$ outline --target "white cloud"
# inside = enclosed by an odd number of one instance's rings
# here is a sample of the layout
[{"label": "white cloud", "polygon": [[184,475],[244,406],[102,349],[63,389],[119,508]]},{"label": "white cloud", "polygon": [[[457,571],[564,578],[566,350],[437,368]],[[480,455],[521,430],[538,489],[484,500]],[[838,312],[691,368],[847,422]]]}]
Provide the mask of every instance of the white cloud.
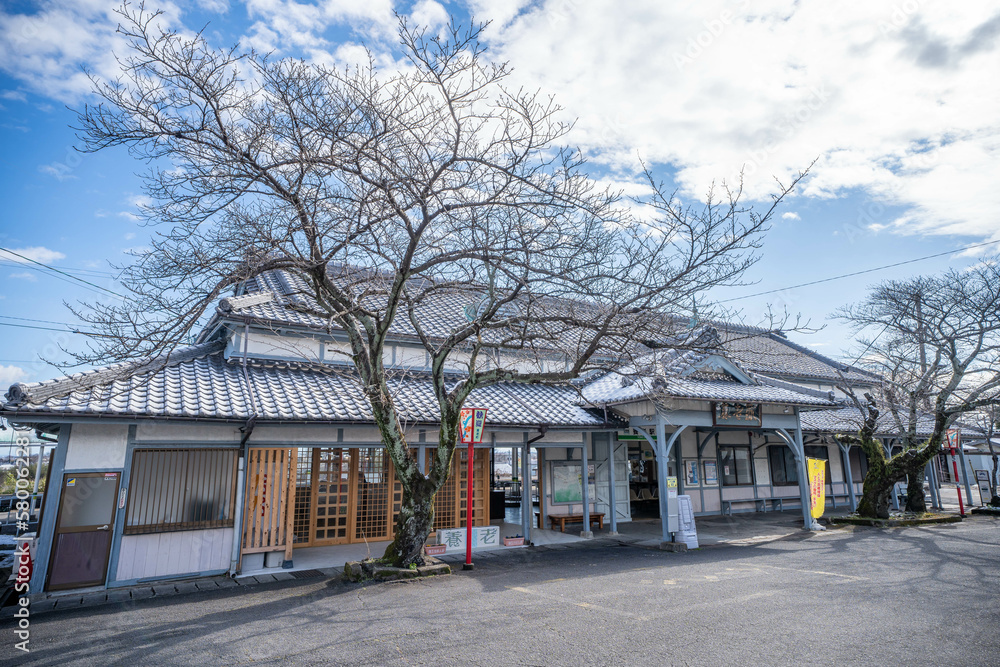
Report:
[{"label": "white cloud", "polygon": [[434,30],[446,24],[450,21],[450,16],[447,10],[439,3],[434,0],[421,0],[415,4],[410,13],[410,17],[417,26],[425,26],[431,30]]},{"label": "white cloud", "polygon": [[24,102],[28,101],[27,100],[27,96],[23,91],[17,90],[4,90],[0,92],[0,99]]},{"label": "white cloud", "polygon": [[63,163],[55,162],[50,164],[42,165],[38,167],[39,172],[53,177],[60,182],[67,180],[75,179],[78,177],[71,173],[71,167]]},{"label": "white cloud", "polygon": [[[114,79],[120,71],[113,52],[125,53],[125,41],[115,30],[121,19],[114,11],[120,3],[103,0],[50,0],[41,4],[37,12],[21,13],[0,9],[0,70],[19,81],[25,89],[64,102],[75,103],[91,92],[92,85],[84,69],[103,79]],[[171,0],[162,0],[155,4],[164,14],[157,22],[164,27],[177,26],[180,11]]]},{"label": "white cloud", "polygon": [[25,280],[31,282],[36,282],[37,278],[35,274],[25,271],[26,272],[21,272],[9,274],[8,278],[14,279]]},{"label": "white cloud", "polygon": [[684,3],[636,2],[592,2],[583,7],[571,0],[547,0],[524,10],[520,2],[503,3],[497,10],[483,0],[468,0],[481,19],[497,18],[488,35],[494,60],[509,60],[515,69],[513,84],[553,93],[577,122],[570,139],[584,148],[594,161],[621,175],[634,173],[636,153],[657,165],[676,169],[676,180],[686,195],[702,196],[712,180],[736,180],[742,168],[748,194],[759,200],[774,189],[772,175],[785,180],[818,157],[813,176],[798,195],[814,198],[836,197],[860,188],[886,205],[902,206],[907,212],[896,220],[887,214],[878,223],[899,233],[952,234],[1000,238],[995,212],[1000,204],[1000,91],[983,73],[995,69],[1000,42],[1000,20],[995,3],[800,3],[789,0]]},{"label": "white cloud", "polygon": [[781,216],[783,219],[794,220],[800,220],[800,216],[797,212],[791,211],[783,212]]},{"label": "white cloud", "polygon": [[230,7],[228,0],[195,0],[198,7],[205,11],[217,13],[227,13]]},{"label": "white cloud", "polygon": [[0,390],[0,394],[5,393],[7,388],[14,383],[27,379],[28,373],[18,366],[8,365],[0,365]]},{"label": "white cloud", "polygon": [[32,246],[34,247],[16,248],[10,248],[11,252],[21,256],[21,257],[5,252],[0,252],[0,259],[7,261],[22,264],[30,263],[26,260],[33,260],[45,264],[51,264],[66,257],[63,253],[40,246]]},{"label": "white cloud", "polygon": [[305,55],[309,60],[327,61],[335,47],[323,35],[326,29],[336,24],[350,23],[352,29],[375,41],[392,38],[396,24],[392,0],[368,0],[364,2],[353,0],[319,0],[315,2],[297,2],[293,0],[249,0],[246,4],[248,14],[254,22],[243,42],[263,52],[275,52],[282,55]]}]

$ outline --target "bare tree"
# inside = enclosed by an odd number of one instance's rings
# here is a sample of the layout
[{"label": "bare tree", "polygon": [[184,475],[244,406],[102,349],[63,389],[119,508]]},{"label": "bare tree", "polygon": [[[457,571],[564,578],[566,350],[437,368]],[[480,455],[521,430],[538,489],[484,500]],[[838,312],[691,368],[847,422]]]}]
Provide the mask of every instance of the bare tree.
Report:
[{"label": "bare tree", "polygon": [[[866,428],[872,435],[890,433],[902,446],[903,451],[890,459],[881,448],[864,447],[869,459],[869,471],[864,482],[864,495],[857,511],[864,516],[888,517],[888,497],[895,483],[907,478],[907,511],[926,512],[923,485],[925,465],[940,451],[946,430],[962,415],[1000,402],[1000,268],[995,260],[987,260],[966,271],[952,270],[939,276],[884,282],[874,287],[863,302],[840,310],[838,316],[850,323],[859,334],[858,343],[863,349],[862,364],[883,378],[877,396],[866,396],[866,406],[856,402],[867,416],[860,438],[863,445]],[[888,418],[878,423],[878,410]],[[841,440],[857,441],[849,434]]]},{"label": "bare tree", "polygon": [[[508,67],[487,61],[477,40],[480,28],[452,27],[447,37],[430,37],[401,21],[399,33],[403,67],[383,73],[371,62],[344,70],[210,47],[201,35],[191,38],[154,29],[156,15],[124,5],[120,30],[131,42],[119,82],[94,85],[103,102],[78,113],[84,151],[123,146],[154,165],[145,182],[153,202],[144,213],[162,231],[125,271],[126,302],[82,306],[82,316],[109,333],[77,360],[87,362],[127,359],[171,350],[227,290],[265,271],[282,268],[306,285],[294,307],[327,323],[328,331],[346,334],[344,353],[350,360],[404,492],[388,559],[402,567],[417,561],[433,522],[433,497],[447,478],[457,438],[460,408],[475,388],[497,383],[563,383],[624,357],[647,341],[684,336],[685,314],[711,286],[736,284],[752,262],[773,210],[804,174],[800,174],[759,212],[740,203],[741,189],[712,191],[704,207],[684,207],[658,186],[650,198],[625,206],[616,193],[595,189],[577,152],[561,145],[570,126],[557,119],[561,109],[547,96],[505,88]],[[392,378],[405,370],[384,365],[386,344],[403,328],[425,348],[440,416],[440,438],[427,475],[411,457]],[[446,303],[464,305],[449,327],[431,326],[426,313]],[[650,214],[639,219],[629,212],[638,205]]]}]

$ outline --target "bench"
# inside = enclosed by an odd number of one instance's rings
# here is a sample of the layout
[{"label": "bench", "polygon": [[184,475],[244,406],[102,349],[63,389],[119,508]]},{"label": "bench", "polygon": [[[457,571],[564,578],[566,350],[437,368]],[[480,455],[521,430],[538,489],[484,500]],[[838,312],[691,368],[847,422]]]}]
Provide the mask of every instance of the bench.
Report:
[{"label": "bench", "polygon": [[[561,532],[565,532],[565,526],[568,521],[569,523],[578,522],[583,523],[584,519],[582,512],[581,514],[549,514],[547,517],[549,521],[551,529],[554,530],[557,523],[559,524]],[[595,513],[590,513],[590,523],[592,528],[596,524],[599,530],[603,528],[604,513]],[[541,516],[540,512],[536,512],[536,525],[541,529]]]},{"label": "bench", "polygon": [[[785,509],[783,505],[786,501],[793,504],[787,509],[801,509],[801,500],[797,497],[778,497],[766,499],[771,503],[772,511],[781,511]],[[827,502],[832,504],[832,508],[835,509],[838,507],[838,499],[842,501],[840,505],[849,505],[849,494],[831,494],[827,493],[826,498]]]},{"label": "bench", "polygon": [[797,497],[775,497],[767,499],[771,504],[772,511],[783,511],[784,507],[784,502],[791,502],[795,506],[788,509],[801,509],[801,500]]},{"label": "bench", "polygon": [[766,512],[766,499],[742,499],[738,500],[722,500],[722,515],[732,515],[732,508],[734,503],[742,505],[748,505],[753,504],[756,512]]}]

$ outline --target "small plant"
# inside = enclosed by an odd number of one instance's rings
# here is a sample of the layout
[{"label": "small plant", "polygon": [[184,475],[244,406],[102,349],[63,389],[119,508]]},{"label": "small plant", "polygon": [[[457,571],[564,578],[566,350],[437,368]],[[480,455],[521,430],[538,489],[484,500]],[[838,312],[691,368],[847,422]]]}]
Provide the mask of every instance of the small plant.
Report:
[{"label": "small plant", "polygon": [[409,565],[409,569],[415,571],[417,570],[417,565],[416,563],[412,563],[410,564]]}]

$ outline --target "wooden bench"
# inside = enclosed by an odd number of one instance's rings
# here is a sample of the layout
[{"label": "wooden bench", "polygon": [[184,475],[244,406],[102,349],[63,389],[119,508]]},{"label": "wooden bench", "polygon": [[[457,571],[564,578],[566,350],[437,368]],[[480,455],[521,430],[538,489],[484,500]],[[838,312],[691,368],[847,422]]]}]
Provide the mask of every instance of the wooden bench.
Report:
[{"label": "wooden bench", "polygon": [[[569,523],[578,522],[583,523],[584,519],[582,512],[581,514],[549,514],[547,517],[549,521],[551,529],[554,530],[557,523],[559,524],[561,532],[565,532],[565,526],[568,521]],[[590,513],[590,523],[592,528],[596,524],[599,530],[603,528],[604,513],[596,513]],[[541,529],[541,514],[536,511],[536,525]]]}]

